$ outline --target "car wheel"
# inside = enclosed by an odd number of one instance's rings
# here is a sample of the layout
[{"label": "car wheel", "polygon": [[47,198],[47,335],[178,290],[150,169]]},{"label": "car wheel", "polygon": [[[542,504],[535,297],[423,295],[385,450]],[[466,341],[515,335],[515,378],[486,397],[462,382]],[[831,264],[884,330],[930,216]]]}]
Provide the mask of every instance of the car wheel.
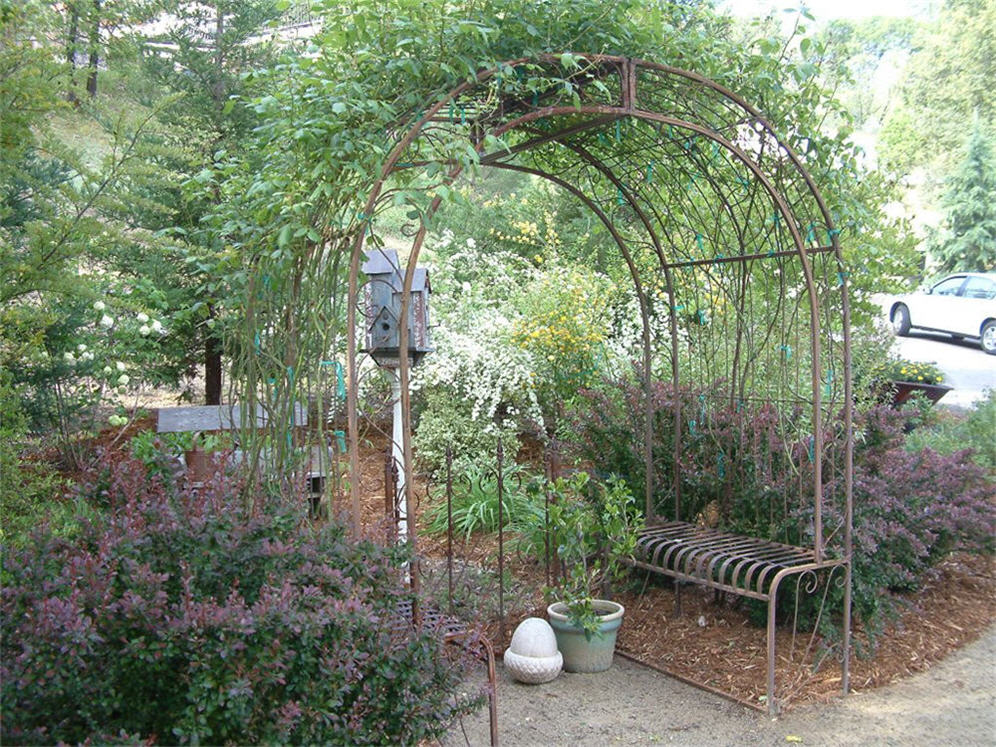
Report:
[{"label": "car wheel", "polygon": [[908,308],[904,304],[899,304],[893,310],[891,318],[894,333],[898,336],[905,336],[909,333],[911,326],[911,322]]},{"label": "car wheel", "polygon": [[996,355],[996,320],[989,320],[982,326],[980,344],[983,351],[990,355]]}]

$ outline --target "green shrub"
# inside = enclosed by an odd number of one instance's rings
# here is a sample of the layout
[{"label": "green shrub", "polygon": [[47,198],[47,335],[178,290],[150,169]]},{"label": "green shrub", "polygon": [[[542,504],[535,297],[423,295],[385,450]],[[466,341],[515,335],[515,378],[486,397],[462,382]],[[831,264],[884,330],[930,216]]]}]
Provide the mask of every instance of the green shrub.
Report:
[{"label": "green shrub", "polygon": [[986,390],[985,396],[967,413],[953,411],[946,408],[931,408],[924,416],[923,423],[909,434],[906,444],[907,449],[918,451],[927,447],[943,454],[949,454],[966,449],[970,450],[973,461],[992,472],[996,470],[996,387]]},{"label": "green shrub", "polygon": [[493,463],[499,438],[509,461],[513,459],[519,448],[519,441],[513,428],[499,427],[489,420],[472,418],[472,406],[470,402],[449,392],[443,387],[426,394],[413,439],[415,456],[421,469],[431,474],[438,473],[445,465],[447,448],[451,448],[455,463],[455,472],[475,469],[476,465]]},{"label": "green shrub", "polygon": [[[634,555],[638,532],[643,528],[644,520],[635,498],[622,479],[611,475],[604,483],[593,479],[584,471],[554,481],[532,484],[535,499],[530,513],[519,517],[516,526],[521,538],[521,548],[535,557],[544,558],[548,542],[560,566],[557,587],[548,591],[549,600],[565,602],[571,622],[582,628],[588,638],[599,630],[599,619],[592,602],[610,582],[621,580],[625,574],[624,560]],[[549,494],[549,505],[542,499]]]},{"label": "green shrub", "polygon": [[414,744],[442,733],[452,717],[470,705],[454,696],[464,670],[435,629],[413,627],[402,611],[412,600],[398,579],[401,551],[350,540],[337,524],[316,529],[300,524],[298,512],[259,502],[247,513],[243,485],[219,479],[198,494],[182,493],[174,498],[136,460],[108,461],[83,480],[82,491],[103,490],[109,510],[94,516],[70,542],[42,528],[29,545],[20,549],[3,548],[3,585],[0,612],[0,696],[3,743],[37,744],[126,741],[197,744]]},{"label": "green shrub", "polygon": [[44,518],[62,531],[67,531],[74,524],[75,504],[63,499],[63,481],[45,461],[28,462],[24,459],[28,451],[26,441],[27,419],[20,407],[20,401],[13,389],[0,373],[0,541],[6,544],[18,545],[28,541],[28,532]]},{"label": "green shrub", "polygon": [[[495,471],[486,467],[476,466],[455,477],[453,483],[452,518],[454,533],[463,535],[467,540],[474,532],[497,532],[499,525],[498,477]],[[502,511],[502,525],[507,526],[530,513],[534,503],[530,494],[522,488],[522,469],[514,464],[504,469]],[[447,504],[444,493],[426,514],[430,522],[427,530],[434,534],[446,534],[449,520]]]}]

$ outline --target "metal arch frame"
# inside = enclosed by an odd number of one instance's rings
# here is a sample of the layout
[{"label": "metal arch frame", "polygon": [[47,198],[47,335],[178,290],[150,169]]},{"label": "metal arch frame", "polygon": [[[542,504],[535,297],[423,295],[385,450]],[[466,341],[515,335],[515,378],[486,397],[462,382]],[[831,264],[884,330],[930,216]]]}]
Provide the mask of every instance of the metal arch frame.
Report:
[{"label": "metal arch frame", "polygon": [[[560,116],[589,115],[597,119],[517,145],[515,152],[525,151],[548,142],[622,118],[635,118],[692,132],[717,144],[751,172],[784,220],[805,278],[809,302],[811,334],[811,374],[814,448],[814,562],[821,567],[825,562],[822,518],[823,480],[821,465],[823,449],[822,406],[820,381],[821,359],[819,303],[806,245],[791,206],[760,165],[732,140],[708,126],[687,119],[640,108],[638,93],[638,71],[647,70],[683,79],[719,95],[723,102],[740,108],[749,123],[769,134],[804,182],[829,232],[830,246],[839,268],[844,375],[845,481],[844,556],[837,562],[845,566],[844,657],[843,689],[847,693],[850,647],[853,447],[848,283],[837,231],[829,209],[807,169],[791,146],[781,140],[770,123],[759,111],[729,89],[697,73],[658,63],[610,55],[575,55],[595,67],[601,66],[619,76],[621,99],[617,105],[534,106],[522,114],[506,118],[503,110],[496,124],[468,139],[483,164],[515,168],[499,162],[511,153],[484,153],[484,134],[499,136],[533,122]],[[444,108],[509,69],[528,64],[560,65],[559,55],[543,55],[536,58],[519,58],[482,71],[439,98],[398,137],[369,193],[363,216],[366,221],[375,213],[385,183],[400,166],[401,157]],[[367,233],[363,225],[354,239],[350,261],[347,314],[348,335],[346,360],[349,384],[347,411],[350,447],[349,466],[352,476],[359,473],[356,387],[357,359],[356,335],[359,263]],[[673,305],[674,293],[661,242],[635,197],[603,163],[597,168],[617,185],[623,198],[636,211],[661,259]],[[412,462],[410,430],[409,361],[402,355],[400,366],[404,467],[410,470]],[[402,291],[402,318],[406,315],[415,267],[427,230],[427,220],[423,220],[414,238]],[[354,528],[358,530],[360,501],[358,480],[351,479],[350,502]],[[554,174],[535,170],[536,174],[567,188],[591,209],[597,206]],[[647,333],[646,303],[632,262],[628,259],[641,304],[645,342]],[[594,210],[627,256],[624,243],[603,211]],[[460,163],[446,162],[451,166],[443,181],[450,185],[462,172]],[[431,219],[443,201],[436,195],[425,214]],[[400,325],[400,348],[408,348],[407,325]],[[413,509],[412,483],[406,483],[405,502]],[[676,345],[674,327],[676,323],[672,314],[672,346]],[[413,520],[410,541],[416,542]],[[521,99],[515,108],[524,108]]]}]

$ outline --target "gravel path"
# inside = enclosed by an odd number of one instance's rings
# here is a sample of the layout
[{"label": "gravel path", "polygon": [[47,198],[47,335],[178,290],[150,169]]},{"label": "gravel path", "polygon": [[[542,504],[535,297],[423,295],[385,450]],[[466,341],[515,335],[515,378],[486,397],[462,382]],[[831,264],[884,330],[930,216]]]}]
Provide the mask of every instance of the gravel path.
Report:
[{"label": "gravel path", "polygon": [[[592,675],[562,673],[553,683],[533,687],[513,682],[499,664],[499,735],[504,747],[663,744],[736,746],[801,744],[810,745],[971,745],[996,746],[996,625],[975,642],[968,645],[931,669],[890,686],[840,699],[828,705],[800,707],[775,720],[618,657],[608,672]],[[487,708],[464,721],[467,739],[458,724],[442,743],[448,747],[488,745]]]}]

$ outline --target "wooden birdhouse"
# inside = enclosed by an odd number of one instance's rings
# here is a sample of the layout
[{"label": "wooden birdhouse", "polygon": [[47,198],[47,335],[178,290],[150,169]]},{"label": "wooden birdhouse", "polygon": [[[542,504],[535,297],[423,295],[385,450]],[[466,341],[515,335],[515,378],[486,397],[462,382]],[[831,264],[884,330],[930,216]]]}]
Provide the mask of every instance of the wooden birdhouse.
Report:
[{"label": "wooden birdhouse", "polygon": [[[397,252],[392,249],[381,248],[368,250],[362,270],[367,277],[365,296],[366,350],[381,366],[395,367],[399,366],[400,322],[405,269],[400,266]],[[431,290],[427,269],[415,268],[407,316],[408,334],[408,353],[413,364],[417,364],[425,354],[432,351],[429,333],[429,295]]]}]

